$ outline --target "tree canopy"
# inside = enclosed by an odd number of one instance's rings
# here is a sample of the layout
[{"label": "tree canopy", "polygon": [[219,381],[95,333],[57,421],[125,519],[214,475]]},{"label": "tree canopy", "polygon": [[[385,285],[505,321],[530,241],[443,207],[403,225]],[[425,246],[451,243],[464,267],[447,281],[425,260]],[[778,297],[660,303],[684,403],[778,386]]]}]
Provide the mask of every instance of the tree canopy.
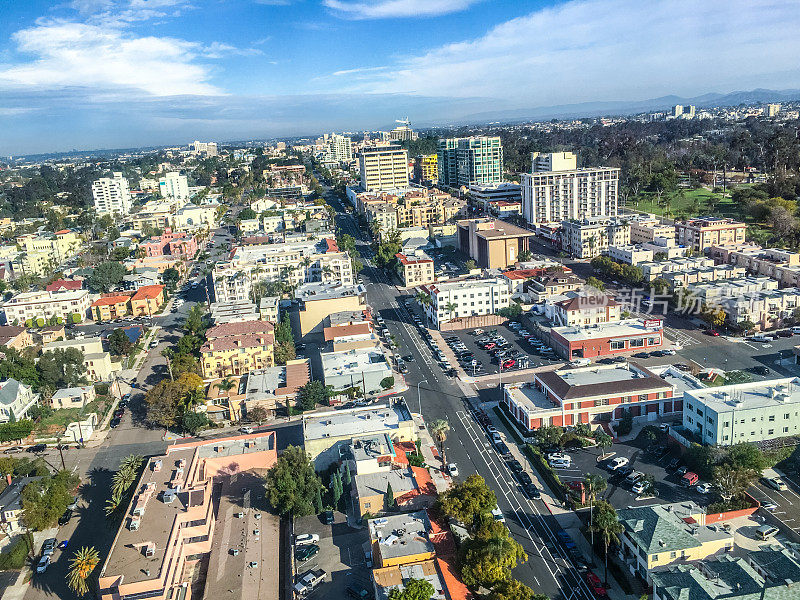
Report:
[{"label": "tree canopy", "polygon": [[469,527],[473,526],[480,516],[490,512],[497,504],[495,493],[487,486],[485,480],[479,474],[472,474],[464,480],[453,485],[439,496],[439,506],[444,513],[454,518]]},{"label": "tree canopy", "polygon": [[28,528],[38,532],[56,525],[58,519],[64,512],[72,500],[74,488],[80,483],[79,477],[68,471],[60,471],[54,475],[34,481],[26,485],[22,491],[23,521]]},{"label": "tree canopy", "polygon": [[296,517],[309,515],[314,513],[314,498],[322,487],[322,482],[315,472],[308,455],[302,447],[288,446],[268,472],[266,478],[266,496],[273,508],[280,514],[288,514]]},{"label": "tree canopy", "polygon": [[107,293],[115,286],[122,281],[124,276],[127,272],[126,268],[120,262],[114,261],[108,261],[102,263],[95,267],[92,273],[87,279],[87,285],[92,292],[99,293]]}]

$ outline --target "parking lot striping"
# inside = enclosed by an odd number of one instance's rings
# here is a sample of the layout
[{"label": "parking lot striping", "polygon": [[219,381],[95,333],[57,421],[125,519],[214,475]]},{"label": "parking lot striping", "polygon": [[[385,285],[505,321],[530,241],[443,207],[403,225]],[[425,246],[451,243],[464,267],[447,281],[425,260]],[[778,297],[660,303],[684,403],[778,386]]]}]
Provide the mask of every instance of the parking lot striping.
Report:
[{"label": "parking lot striping", "polygon": [[[770,500],[775,503],[778,504],[782,504],[782,503],[774,498],[768,493],[764,490],[759,489],[760,492]],[[784,498],[789,505],[793,505],[792,502],[787,499]],[[778,493],[780,496],[779,492],[772,491],[774,492],[772,493]],[[783,497],[782,494],[781,497]]]},{"label": "parking lot striping", "polygon": [[[504,460],[498,458],[496,452],[487,452],[488,460],[484,457],[488,468],[509,504],[514,508],[513,499],[521,511],[514,511],[517,515],[521,513],[528,524],[525,531],[533,543],[530,532],[532,529],[543,543],[543,547],[550,556],[553,563],[557,567],[557,571],[563,571],[565,576],[570,575],[576,580],[578,588],[589,600],[593,597],[587,586],[562,548],[559,541],[546,521],[533,500],[524,495],[528,507],[535,511],[539,518],[538,523],[558,552],[559,556],[554,556],[546,544],[545,537],[536,528],[536,523],[528,516],[527,512],[522,511],[523,505],[517,496],[519,492],[512,489],[504,490],[494,473],[492,466],[497,470],[502,470],[495,462],[499,462],[509,475],[510,470]],[[461,424],[472,438],[469,431],[475,429],[473,419],[466,420],[467,413],[465,411],[460,417]],[[544,563],[548,570],[555,579],[555,575],[541,551],[534,541],[534,547],[542,558]],[[555,558],[560,558],[565,564],[565,571]],[[521,525],[523,519],[518,517]]]}]

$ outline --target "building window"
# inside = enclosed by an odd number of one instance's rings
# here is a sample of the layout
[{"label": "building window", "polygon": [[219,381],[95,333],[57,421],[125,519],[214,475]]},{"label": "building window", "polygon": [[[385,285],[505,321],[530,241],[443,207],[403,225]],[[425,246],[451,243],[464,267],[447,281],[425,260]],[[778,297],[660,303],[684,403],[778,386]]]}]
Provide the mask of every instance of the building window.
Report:
[{"label": "building window", "polygon": [[769,429],[768,431],[768,435],[774,435],[774,429]]},{"label": "building window", "polygon": [[775,417],[774,415],[770,415],[768,418],[769,423],[770,422],[774,422],[775,421]]}]

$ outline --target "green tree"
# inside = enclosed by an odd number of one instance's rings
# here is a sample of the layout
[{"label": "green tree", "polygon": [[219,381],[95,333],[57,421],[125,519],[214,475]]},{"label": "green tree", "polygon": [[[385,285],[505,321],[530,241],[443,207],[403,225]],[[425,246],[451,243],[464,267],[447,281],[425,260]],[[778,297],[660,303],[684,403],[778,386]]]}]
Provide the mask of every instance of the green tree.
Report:
[{"label": "green tree", "polygon": [[188,315],[184,324],[184,330],[193,336],[198,336],[202,335],[206,327],[205,318],[205,312],[204,305],[200,304],[195,304],[190,310]]},{"label": "green tree", "polygon": [[68,586],[73,592],[82,597],[86,595],[89,590],[88,579],[100,561],[98,551],[93,547],[82,547],[74,553],[73,557],[69,561],[69,566],[67,576],[67,582]]},{"label": "green tree", "polygon": [[439,496],[439,506],[443,513],[454,518],[468,527],[473,527],[480,516],[490,512],[497,504],[495,493],[487,486],[485,480],[480,475],[474,474],[468,477],[462,482],[454,484]]},{"label": "green tree", "polygon": [[240,220],[247,220],[254,219],[258,217],[258,215],[253,209],[248,207],[244,209],[239,213],[238,218]]},{"label": "green tree", "polygon": [[431,600],[436,591],[433,585],[428,581],[424,579],[419,579],[411,578],[406,582],[402,591],[398,588],[393,588],[388,595],[388,600]]},{"label": "green tree", "polygon": [[482,523],[472,539],[464,543],[461,564],[462,577],[465,584],[474,587],[484,587],[491,589],[509,578],[509,572],[519,564],[527,561],[527,556],[520,544],[511,538],[508,528],[503,524],[487,517]]},{"label": "green tree", "polygon": [[393,376],[390,376],[383,378],[380,383],[381,387],[385,390],[386,390],[393,387],[395,383],[394,377]]},{"label": "green tree", "polygon": [[719,492],[722,499],[728,501],[742,498],[752,483],[758,476],[757,472],[751,469],[740,467],[736,467],[729,465],[726,465],[713,468],[714,477],[713,482]]},{"label": "green tree", "polygon": [[68,471],[59,471],[55,475],[31,482],[24,487],[21,494],[23,511],[23,521],[26,527],[34,531],[42,531],[56,525],[58,518],[64,513],[68,504],[72,501],[73,493],[80,480],[77,476]]},{"label": "green tree", "polygon": [[281,514],[288,514],[294,517],[306,516],[314,513],[314,498],[321,486],[321,481],[314,471],[308,455],[303,448],[288,446],[267,473],[266,478],[266,496],[272,506]]},{"label": "green tree", "polygon": [[747,443],[738,443],[729,448],[723,462],[730,465],[735,468],[747,469],[752,471],[758,476],[768,466],[768,462],[764,454],[755,444]]},{"label": "green tree", "polygon": [[429,424],[429,430],[433,438],[439,446],[443,462],[446,462],[444,443],[450,430],[449,422],[444,419],[436,419]]},{"label": "green tree", "polygon": [[600,280],[595,277],[591,276],[585,281],[587,285],[595,288],[600,291],[604,291],[606,287],[604,283]]},{"label": "green tree", "polygon": [[466,270],[469,271],[473,270],[473,269],[477,268],[477,263],[472,259],[468,259],[464,264]]},{"label": "green tree", "polygon": [[34,428],[34,421],[27,419],[15,421],[13,420],[6,423],[0,424],[0,442],[4,442],[19,441],[28,437]]},{"label": "green tree", "polygon": [[54,350],[44,352],[38,361],[37,368],[41,385],[48,385],[56,389],[72,387],[86,383],[84,354],[78,348],[71,348],[63,349],[59,348]]},{"label": "green tree", "polygon": [[296,358],[296,350],[294,344],[291,342],[276,342],[274,349],[274,355],[276,364],[283,365],[287,363],[287,362]]},{"label": "green tree", "polygon": [[119,261],[108,261],[98,265],[87,279],[87,285],[92,292],[101,293],[106,293],[122,281],[124,276],[127,272],[126,268]]},{"label": "green tree", "polygon": [[109,349],[111,353],[120,356],[127,356],[133,348],[133,345],[128,336],[122,328],[117,328],[112,331],[108,338]]},{"label": "green tree", "polygon": [[250,421],[257,422],[259,425],[268,418],[268,413],[266,409],[260,406],[257,406],[247,411],[247,416]]},{"label": "green tree", "polygon": [[129,248],[125,247],[118,247],[113,250],[111,254],[111,258],[115,261],[124,261],[130,257],[130,252]]},{"label": "green tree", "polygon": [[488,600],[549,600],[544,594],[537,594],[527,586],[515,579],[508,578],[495,585],[488,597]]},{"label": "green tree", "polygon": [[205,428],[210,424],[207,415],[203,413],[199,413],[192,411],[188,411],[183,414],[181,418],[181,423],[183,430],[193,435]]},{"label": "green tree", "polygon": [[389,510],[394,507],[395,501],[394,495],[392,487],[391,482],[388,482],[386,491],[384,495],[384,510],[388,511]]},{"label": "green tree", "polygon": [[314,409],[317,405],[327,403],[329,397],[328,391],[322,382],[317,380],[312,380],[307,383],[298,390],[297,395],[297,401],[302,410],[306,411]]},{"label": "green tree", "polygon": [[320,514],[323,510],[322,496],[321,489],[322,488],[318,488],[315,493],[313,501],[314,505],[314,510],[316,514]]},{"label": "green tree", "polygon": [[532,252],[530,250],[526,249],[524,250],[523,250],[519,253],[518,258],[520,262],[526,262],[531,260],[533,256]]},{"label": "green tree", "polygon": [[509,319],[513,319],[519,316],[523,312],[521,305],[517,302],[512,300],[507,307],[504,307],[496,311],[496,315]]},{"label": "green tree", "polygon": [[178,281],[180,280],[180,274],[178,270],[172,267],[170,267],[162,272],[161,278],[168,290],[173,291],[176,289]]}]

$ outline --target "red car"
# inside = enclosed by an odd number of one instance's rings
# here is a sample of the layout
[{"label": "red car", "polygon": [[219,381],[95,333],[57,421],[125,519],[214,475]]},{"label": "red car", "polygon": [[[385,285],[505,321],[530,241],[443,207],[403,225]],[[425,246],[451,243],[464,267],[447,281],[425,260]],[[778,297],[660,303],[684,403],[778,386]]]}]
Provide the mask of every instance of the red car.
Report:
[{"label": "red car", "polygon": [[599,597],[603,597],[607,595],[606,589],[604,587],[599,577],[593,572],[590,571],[585,574],[585,578],[587,583],[589,587],[595,595]]},{"label": "red car", "polygon": [[516,363],[517,362],[513,359],[508,359],[502,363],[502,369],[509,369],[513,367]]},{"label": "red car", "polygon": [[704,332],[704,334],[712,336],[717,337],[720,335],[719,332],[713,329],[709,329]]},{"label": "red car", "polygon": [[494,343],[488,343],[484,345],[484,349],[488,351],[496,347],[496,344]]}]

